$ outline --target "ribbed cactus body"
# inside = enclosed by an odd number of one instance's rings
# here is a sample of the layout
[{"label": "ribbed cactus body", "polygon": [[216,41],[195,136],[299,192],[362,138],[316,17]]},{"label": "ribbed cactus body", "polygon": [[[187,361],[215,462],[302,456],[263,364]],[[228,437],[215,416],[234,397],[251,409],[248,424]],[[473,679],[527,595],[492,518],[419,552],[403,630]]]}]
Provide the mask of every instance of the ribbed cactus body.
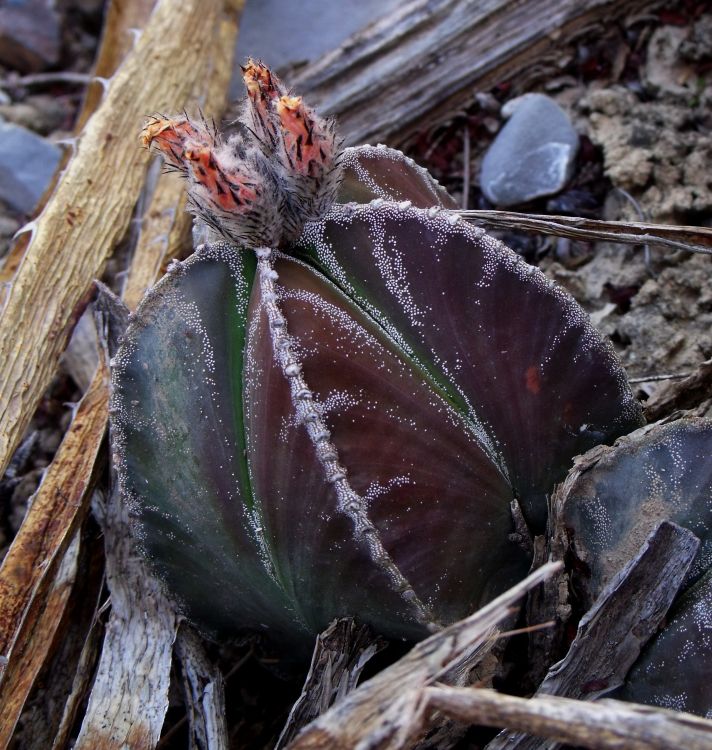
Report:
[{"label": "ribbed cactus body", "polygon": [[341,152],[333,124],[319,117],[262,65],[250,62],[245,70],[248,98],[239,135],[225,142],[205,124],[184,118],[151,120],[144,135],[187,180],[193,211],[216,241],[200,247],[185,263],[176,264],[147,296],[130,325],[113,370],[112,435],[122,491],[134,510],[138,541],[188,617],[214,636],[263,629],[281,641],[305,644],[335,616],[353,615],[392,638],[415,639],[476,609],[525,574],[530,561],[511,511],[518,503],[534,532],[544,529],[547,493],[565,474],[575,454],[638,427],[642,416],[613,352],[572,298],[499,242],[460,220],[444,190],[422,169],[393,149],[366,146]]}]

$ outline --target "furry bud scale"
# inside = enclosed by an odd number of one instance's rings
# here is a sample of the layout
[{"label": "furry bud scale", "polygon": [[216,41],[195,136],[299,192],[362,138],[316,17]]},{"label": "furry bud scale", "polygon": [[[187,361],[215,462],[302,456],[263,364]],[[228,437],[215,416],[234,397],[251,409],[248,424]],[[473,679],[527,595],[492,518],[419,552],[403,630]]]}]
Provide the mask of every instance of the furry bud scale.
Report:
[{"label": "furry bud scale", "polygon": [[262,63],[248,60],[243,72],[247,93],[241,118],[244,133],[223,142],[219,134],[202,119],[153,117],[145,126],[141,137],[144,146],[154,147],[162,154],[168,167],[182,173],[188,180],[190,207],[194,214],[216,234],[248,247],[283,246],[300,235],[305,222],[319,219],[334,202],[341,176],[339,161],[340,144],[332,121],[326,120],[304,104],[301,97],[291,96],[279,79]]}]

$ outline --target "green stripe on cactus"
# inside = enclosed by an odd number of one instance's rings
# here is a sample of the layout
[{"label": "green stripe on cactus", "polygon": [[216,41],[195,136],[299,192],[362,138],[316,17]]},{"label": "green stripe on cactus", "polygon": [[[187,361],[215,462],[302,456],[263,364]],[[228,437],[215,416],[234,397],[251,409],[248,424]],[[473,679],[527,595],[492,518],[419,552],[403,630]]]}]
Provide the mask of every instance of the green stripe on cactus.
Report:
[{"label": "green stripe on cactus", "polygon": [[128,329],[113,368],[112,421],[113,442],[122,490],[135,512],[138,539],[159,573],[189,615],[215,635],[234,631],[236,624],[259,629],[264,622],[285,633],[302,628],[273,572],[266,563],[271,555],[259,531],[260,521],[253,509],[245,455],[242,413],[242,359],[247,306],[254,275],[254,259],[228,245],[210,245],[183,264],[174,267],[143,301]]}]

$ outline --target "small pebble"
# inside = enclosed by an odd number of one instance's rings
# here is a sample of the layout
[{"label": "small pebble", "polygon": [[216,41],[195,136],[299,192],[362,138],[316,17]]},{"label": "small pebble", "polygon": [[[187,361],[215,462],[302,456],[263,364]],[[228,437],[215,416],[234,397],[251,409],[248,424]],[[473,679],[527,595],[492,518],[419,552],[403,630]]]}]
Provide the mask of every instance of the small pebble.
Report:
[{"label": "small pebble", "polygon": [[487,151],[483,160],[480,182],[483,193],[492,204],[507,207],[527,202],[539,197],[557,193],[564,187],[572,175],[578,146],[578,136],[564,111],[549,97],[539,94],[529,94],[507,104],[502,113],[512,112],[511,117]]},{"label": "small pebble", "polygon": [[0,212],[0,259],[3,258],[9,249],[15,234],[23,223],[15,217]]},{"label": "small pebble", "polygon": [[30,214],[52,178],[61,156],[60,148],[25,128],[12,124],[0,120],[0,200],[4,201],[9,207],[23,214]]},{"label": "small pebble", "polygon": [[64,104],[55,97],[44,95],[30,96],[24,101],[12,103],[4,103],[0,101],[0,118],[33,131],[41,135],[47,135],[61,128],[67,119],[67,112]]}]

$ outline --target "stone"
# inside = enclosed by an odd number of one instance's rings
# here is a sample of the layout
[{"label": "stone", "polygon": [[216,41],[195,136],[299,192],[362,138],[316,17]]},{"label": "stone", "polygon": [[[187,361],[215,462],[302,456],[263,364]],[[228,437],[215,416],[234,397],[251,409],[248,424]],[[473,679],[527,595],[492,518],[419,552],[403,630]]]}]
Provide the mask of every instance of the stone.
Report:
[{"label": "stone", "polygon": [[49,183],[60,160],[61,154],[60,148],[34,133],[19,126],[1,121],[0,126],[0,199],[13,209],[23,214],[30,214]]},{"label": "stone", "polygon": [[505,207],[516,205],[559,192],[572,176],[579,139],[567,115],[551,98],[541,94],[528,94],[505,105],[503,115],[511,111],[511,116],[484,156],[480,178],[481,189],[488,200],[495,205]]},{"label": "stone", "polygon": [[0,63],[11,69],[24,73],[29,73],[44,70],[57,64],[59,60],[61,44],[61,37],[59,16],[52,0],[16,0],[12,2],[0,2]]},{"label": "stone", "polygon": [[20,229],[22,222],[15,217],[0,211],[0,259],[4,258],[10,247],[16,232]]}]

